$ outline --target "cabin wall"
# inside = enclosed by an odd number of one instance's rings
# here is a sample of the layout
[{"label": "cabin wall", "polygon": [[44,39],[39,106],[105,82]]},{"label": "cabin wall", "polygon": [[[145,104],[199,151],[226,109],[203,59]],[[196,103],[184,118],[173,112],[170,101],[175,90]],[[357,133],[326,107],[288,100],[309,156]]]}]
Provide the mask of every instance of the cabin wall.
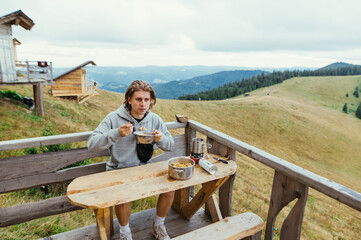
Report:
[{"label": "cabin wall", "polygon": [[87,87],[86,76],[86,71],[85,69],[81,69],[82,71],[81,78],[82,92],[84,95],[87,91]]},{"label": "cabin wall", "polygon": [[17,80],[15,64],[13,45],[13,42],[11,34],[11,26],[4,25],[0,25],[0,83],[16,82]]},{"label": "cabin wall", "polygon": [[83,69],[78,69],[58,79],[54,80],[54,84],[52,86],[52,92],[53,96],[73,96],[82,95],[83,93],[83,73]]}]

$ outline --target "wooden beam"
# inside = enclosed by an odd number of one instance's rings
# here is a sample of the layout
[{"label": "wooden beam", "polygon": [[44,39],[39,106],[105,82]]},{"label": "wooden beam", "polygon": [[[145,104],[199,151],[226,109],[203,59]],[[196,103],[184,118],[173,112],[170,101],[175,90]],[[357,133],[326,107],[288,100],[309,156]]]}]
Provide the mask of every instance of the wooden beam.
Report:
[{"label": "wooden beam", "polygon": [[44,114],[43,104],[42,91],[42,84],[38,82],[39,83],[34,84],[33,87],[33,91],[35,103],[35,107],[37,114],[37,115],[42,117]]},{"label": "wooden beam", "polygon": [[175,191],[175,195],[174,200],[172,206],[177,212],[181,212],[181,209],[185,207],[189,202],[189,188],[184,188]]},{"label": "wooden beam", "polygon": [[29,221],[35,219],[63,213],[83,209],[80,207],[72,204],[68,201],[66,196],[62,196],[58,197],[54,197],[36,202],[21,204],[6,208],[0,208],[0,227],[4,227]]},{"label": "wooden beam", "polygon": [[207,203],[208,211],[210,216],[212,220],[212,222],[216,222],[222,220],[223,218],[221,212],[219,208],[218,202],[215,194],[211,194],[213,195],[208,199],[206,203]]},{"label": "wooden beam", "polygon": [[[257,215],[251,212],[247,212],[235,216],[229,217],[217,222],[204,227],[171,239],[178,240],[190,239],[205,240],[234,240],[243,239],[249,236],[257,234],[263,229],[264,223],[262,219]],[[261,240],[260,236],[258,234],[259,238],[254,238]]]},{"label": "wooden beam", "polygon": [[184,218],[189,220],[200,208],[212,195],[228,178],[229,176],[223,178],[209,182],[202,184],[202,187],[188,205],[181,210],[181,213]]},{"label": "wooden beam", "polygon": [[185,116],[178,114],[174,115],[176,116],[176,120],[179,122],[184,123],[188,122],[188,118]]},{"label": "wooden beam", "polygon": [[106,150],[90,150],[86,147],[82,148],[70,149],[54,152],[49,152],[22,156],[9,158],[1,159],[0,164],[0,169],[3,169],[0,173],[0,179],[5,180],[18,178],[45,173],[53,172],[77,162],[93,157],[108,156],[110,151]]},{"label": "wooden beam", "polygon": [[7,180],[0,181],[0,193],[4,193],[19,190],[27,189],[31,187],[35,187],[58,183],[69,182],[74,179],[78,177],[101,172],[105,172],[106,166],[105,168],[106,162],[98,163],[88,165],[65,169],[60,171],[40,174],[36,174]]},{"label": "wooden beam", "polygon": [[[25,139],[12,140],[4,141],[0,141],[0,151],[26,148],[35,147],[58,144],[74,142],[86,141],[92,133],[92,131],[87,132],[73,133],[67,134],[57,135],[42,137],[29,138]],[[166,122],[165,124],[168,130],[182,128],[183,128],[187,125],[183,123],[179,123],[174,121],[175,122]]]}]

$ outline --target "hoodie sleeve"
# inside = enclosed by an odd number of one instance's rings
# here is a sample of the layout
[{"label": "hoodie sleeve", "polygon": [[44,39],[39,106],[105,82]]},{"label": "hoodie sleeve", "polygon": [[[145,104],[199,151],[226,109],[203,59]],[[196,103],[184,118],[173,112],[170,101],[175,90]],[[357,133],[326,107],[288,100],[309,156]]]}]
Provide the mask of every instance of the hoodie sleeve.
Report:
[{"label": "hoodie sleeve", "polygon": [[160,141],[156,142],[156,145],[161,149],[164,151],[173,151],[175,145],[173,137],[172,137],[163,121],[159,118],[159,127],[158,129],[163,135]]},{"label": "hoodie sleeve", "polygon": [[90,136],[88,139],[87,145],[89,149],[108,149],[117,141],[122,138],[117,128],[112,129],[112,126],[111,121],[108,115],[99,125]]}]

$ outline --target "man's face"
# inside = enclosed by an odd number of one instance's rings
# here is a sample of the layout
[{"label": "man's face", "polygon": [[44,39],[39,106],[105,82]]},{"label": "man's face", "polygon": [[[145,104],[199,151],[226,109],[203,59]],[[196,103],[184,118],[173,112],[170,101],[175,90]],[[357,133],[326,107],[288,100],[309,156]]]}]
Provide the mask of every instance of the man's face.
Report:
[{"label": "man's face", "polygon": [[132,97],[128,98],[128,101],[131,106],[131,115],[135,118],[140,119],[144,117],[145,113],[149,110],[151,102],[150,92],[139,90],[140,91],[135,91]]}]

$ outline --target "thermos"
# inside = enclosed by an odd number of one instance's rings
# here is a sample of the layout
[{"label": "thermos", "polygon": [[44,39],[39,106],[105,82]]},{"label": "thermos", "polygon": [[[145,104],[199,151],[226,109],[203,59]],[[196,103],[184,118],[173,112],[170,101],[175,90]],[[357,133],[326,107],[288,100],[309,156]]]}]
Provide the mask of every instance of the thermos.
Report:
[{"label": "thermos", "polygon": [[198,163],[199,159],[203,157],[203,147],[206,146],[207,148],[211,148],[212,146],[211,144],[205,143],[204,144],[204,140],[201,138],[193,138],[192,141],[191,154],[190,158],[194,160],[196,164]]}]

